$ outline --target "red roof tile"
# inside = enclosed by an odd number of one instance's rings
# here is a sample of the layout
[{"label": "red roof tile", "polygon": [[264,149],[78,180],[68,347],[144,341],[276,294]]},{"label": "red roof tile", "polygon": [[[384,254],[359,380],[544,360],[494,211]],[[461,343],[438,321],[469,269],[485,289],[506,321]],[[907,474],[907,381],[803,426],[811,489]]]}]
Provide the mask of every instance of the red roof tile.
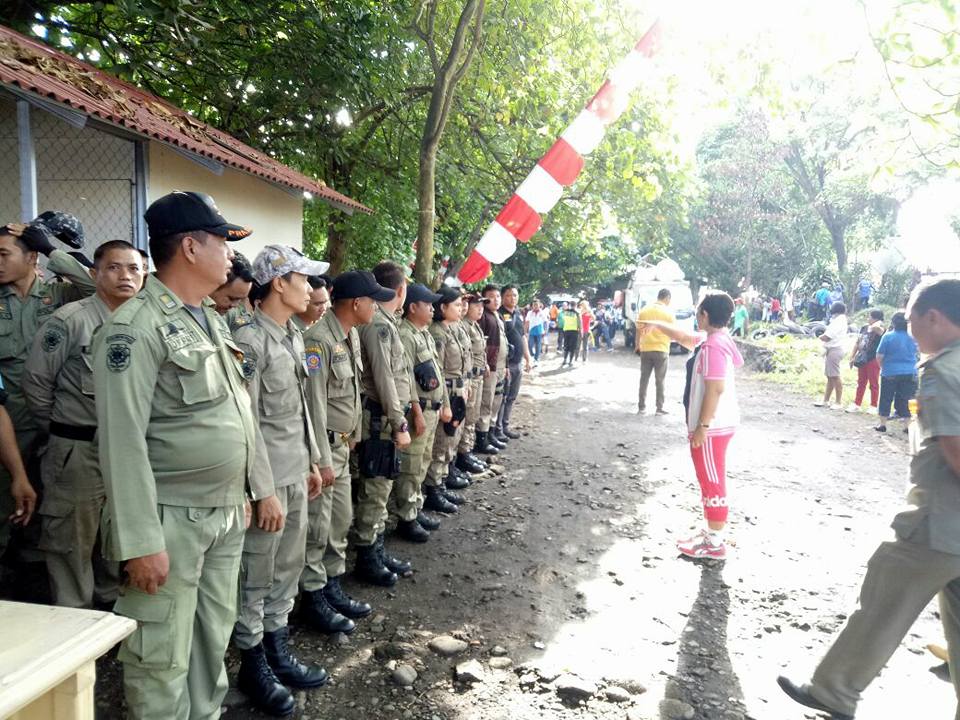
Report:
[{"label": "red roof tile", "polygon": [[61,103],[86,114],[127,129],[133,132],[183,149],[282,185],[311,193],[334,205],[354,211],[370,213],[370,209],[352,199],[252,148],[229,135],[197,120],[181,109],[93,67],[26,37],[4,26],[0,26],[0,83]]}]

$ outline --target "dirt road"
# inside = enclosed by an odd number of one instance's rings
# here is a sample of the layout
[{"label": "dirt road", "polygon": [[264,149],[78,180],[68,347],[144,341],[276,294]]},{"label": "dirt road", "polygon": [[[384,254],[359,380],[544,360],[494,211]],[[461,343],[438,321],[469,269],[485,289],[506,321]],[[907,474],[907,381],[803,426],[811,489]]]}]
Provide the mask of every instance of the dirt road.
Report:
[{"label": "dirt road", "polygon": [[[504,475],[483,480],[467,491],[470,503],[423,547],[390,541],[395,553],[413,561],[417,572],[391,592],[349,588],[375,605],[375,615],[341,645],[295,629],[297,652],[324,663],[335,679],[328,688],[300,695],[300,717],[329,719],[524,720],[539,718],[672,718],[785,720],[816,716],[785,699],[773,681],[782,671],[804,680],[854,604],[866,561],[877,544],[890,536],[888,525],[902,498],[907,466],[903,433],[877,434],[867,417],[815,409],[809,400],[744,374],[739,383],[744,422],[730,453],[732,556],[724,563],[695,563],[678,558],[673,543],[699,526],[699,505],[682,423],[682,358],[671,358],[668,417],[635,415],[638,362],[630,353],[593,353],[586,365],[561,372],[553,355],[525,382],[514,425],[525,434],[503,454]],[[928,671],[936,662],[922,647],[942,639],[932,604],[883,674],[868,690],[858,718],[948,718],[955,704],[951,687]],[[114,717],[119,703],[115,665],[103,662],[99,714]],[[448,658],[427,647],[442,634],[467,642],[466,649]],[[483,679],[473,683],[454,681],[455,665],[476,658]],[[233,694],[226,718],[261,718]],[[392,676],[397,665],[412,668],[417,676],[410,687],[400,687]]]}]

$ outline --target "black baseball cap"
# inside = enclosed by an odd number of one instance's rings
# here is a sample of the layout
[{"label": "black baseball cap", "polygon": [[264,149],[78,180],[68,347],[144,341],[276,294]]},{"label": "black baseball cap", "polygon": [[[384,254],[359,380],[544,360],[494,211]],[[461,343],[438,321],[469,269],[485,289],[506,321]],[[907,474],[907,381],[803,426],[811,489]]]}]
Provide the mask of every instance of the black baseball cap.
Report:
[{"label": "black baseball cap", "polygon": [[77,250],[83,248],[85,240],[84,230],[82,224],[76,216],[68,213],[48,210],[39,215],[33,222],[41,224],[48,228],[53,235],[62,242]]},{"label": "black baseball cap", "polygon": [[188,191],[174,191],[152,202],[144,214],[150,238],[163,238],[174,234],[192,231],[204,231],[234,241],[242,239],[254,232],[249,228],[228,223],[220,212],[211,196],[203,193]]},{"label": "black baseball cap", "polygon": [[405,301],[405,306],[416,302],[424,302],[432,304],[440,300],[441,295],[433,292],[423,284],[412,284],[407,287],[407,293]]},{"label": "black baseball cap", "polygon": [[392,300],[396,297],[396,291],[380,286],[372,272],[366,271],[348,271],[339,275],[334,279],[331,294],[331,300],[350,299],[364,297],[370,297],[376,301],[385,302]]}]

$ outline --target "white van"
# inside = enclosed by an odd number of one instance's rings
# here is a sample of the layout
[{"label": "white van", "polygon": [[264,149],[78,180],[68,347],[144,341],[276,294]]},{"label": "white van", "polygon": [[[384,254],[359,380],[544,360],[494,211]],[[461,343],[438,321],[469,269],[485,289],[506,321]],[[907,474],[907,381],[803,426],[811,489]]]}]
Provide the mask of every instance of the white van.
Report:
[{"label": "white van", "polygon": [[[671,294],[669,308],[674,312],[677,324],[689,332],[694,332],[696,328],[696,308],[690,287],[678,265],[670,259],[666,259],[654,265],[644,265],[637,268],[624,296],[624,333],[626,347],[633,349],[635,341],[635,322],[640,309],[656,300],[661,289],[668,289]],[[676,343],[671,343],[671,350],[683,351],[682,347]]]}]

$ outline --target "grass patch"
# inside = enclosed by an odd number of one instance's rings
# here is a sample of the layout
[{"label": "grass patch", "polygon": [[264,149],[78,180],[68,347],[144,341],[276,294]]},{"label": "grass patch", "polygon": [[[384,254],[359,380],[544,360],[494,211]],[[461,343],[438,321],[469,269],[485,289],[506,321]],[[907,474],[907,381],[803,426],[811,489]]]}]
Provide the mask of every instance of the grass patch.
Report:
[{"label": "grass patch", "polygon": [[[775,371],[758,376],[771,381],[788,386],[814,399],[821,399],[825,387],[823,343],[819,339],[811,337],[785,336],[780,338],[769,337],[754,341],[758,345],[771,350]],[[843,382],[845,399],[856,388],[858,369],[849,367],[849,363],[845,359],[841,366],[841,377]],[[856,336],[850,335],[845,350],[849,354]]]}]

